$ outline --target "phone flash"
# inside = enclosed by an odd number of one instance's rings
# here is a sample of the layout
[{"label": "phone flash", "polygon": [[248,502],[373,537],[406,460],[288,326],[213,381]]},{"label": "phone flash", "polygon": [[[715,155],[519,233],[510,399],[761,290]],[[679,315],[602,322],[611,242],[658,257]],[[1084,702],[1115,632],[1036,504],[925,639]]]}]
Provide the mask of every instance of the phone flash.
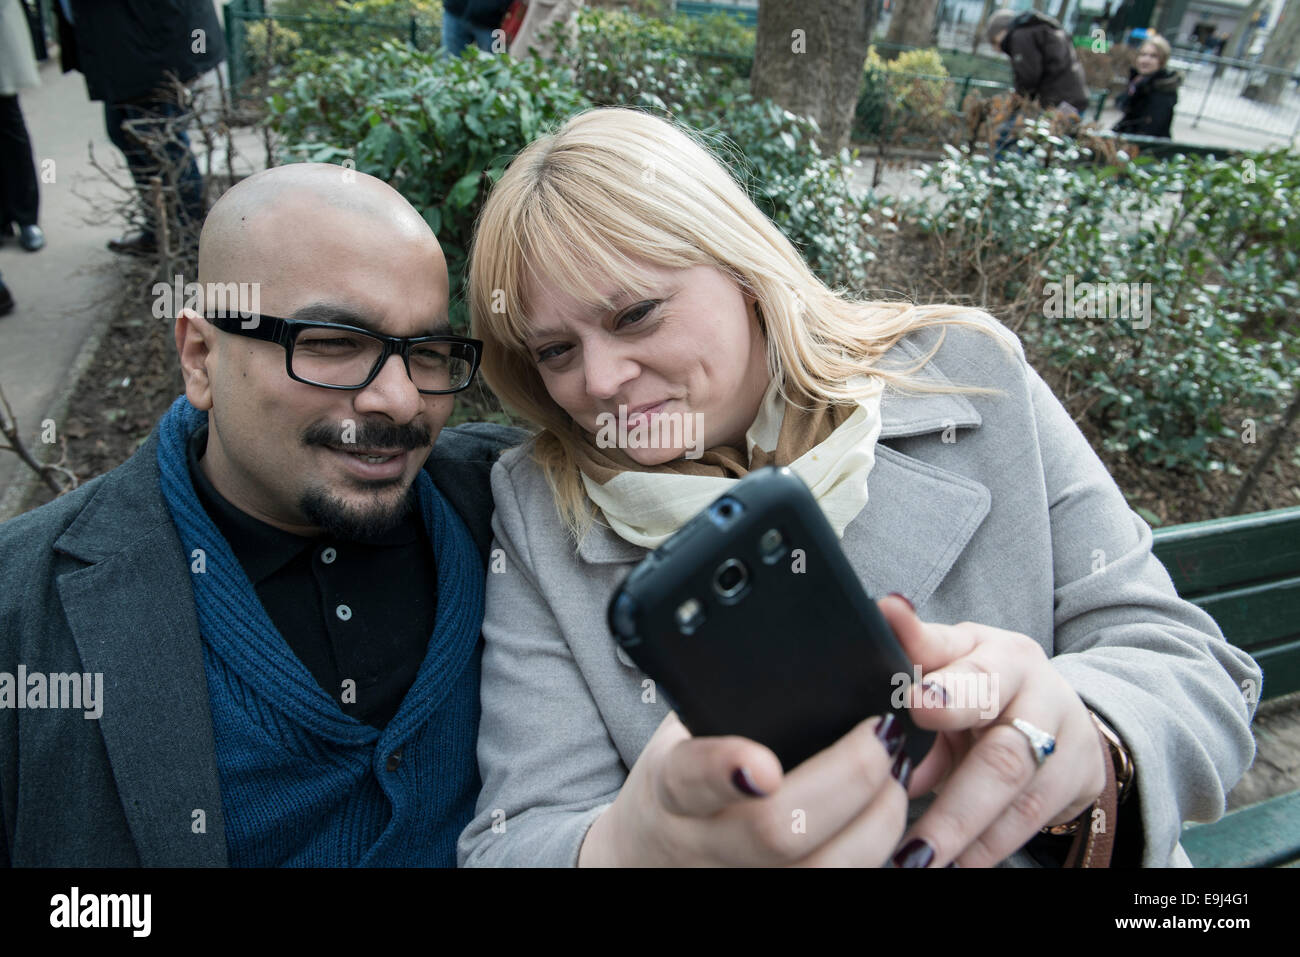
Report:
[{"label": "phone flash", "polygon": [[683,602],[676,610],[675,617],[679,630],[686,634],[692,634],[703,622],[704,618],[702,605],[697,599],[691,598]]},{"label": "phone flash", "polygon": [[770,528],[760,538],[759,546],[763,561],[767,564],[772,564],[782,558],[785,552],[784,539],[780,531],[775,528]]}]

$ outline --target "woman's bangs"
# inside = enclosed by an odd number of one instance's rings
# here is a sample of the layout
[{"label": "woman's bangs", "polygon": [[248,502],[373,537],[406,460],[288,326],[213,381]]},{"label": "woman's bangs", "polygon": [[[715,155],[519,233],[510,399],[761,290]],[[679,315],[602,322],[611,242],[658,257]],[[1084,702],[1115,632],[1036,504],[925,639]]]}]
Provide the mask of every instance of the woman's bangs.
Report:
[{"label": "woman's bangs", "polygon": [[[628,235],[627,226],[637,226],[624,220],[618,229],[591,210],[578,210],[552,197],[555,201],[535,206],[522,224],[519,247],[525,268],[515,276],[519,284],[515,288],[520,299],[526,301],[526,291],[544,289],[573,299],[586,306],[610,308],[623,295],[643,295],[652,288],[652,281],[645,271],[646,265],[661,257],[650,258],[644,240]],[[520,321],[512,324],[512,333],[522,342],[527,331],[528,311],[526,305],[512,315]],[[630,251],[634,249],[642,250],[635,259]]]}]

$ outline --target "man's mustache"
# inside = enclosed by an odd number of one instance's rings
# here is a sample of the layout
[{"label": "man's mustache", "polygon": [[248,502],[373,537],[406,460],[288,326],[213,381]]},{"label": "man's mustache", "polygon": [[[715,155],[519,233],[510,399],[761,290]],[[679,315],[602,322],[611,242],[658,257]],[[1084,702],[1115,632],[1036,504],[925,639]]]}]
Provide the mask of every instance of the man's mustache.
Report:
[{"label": "man's mustache", "polygon": [[313,446],[339,447],[354,446],[364,449],[395,449],[410,450],[428,447],[431,443],[432,433],[427,426],[415,423],[403,425],[374,421],[353,423],[349,420],[338,424],[321,422],[308,427],[301,435],[304,445]]}]

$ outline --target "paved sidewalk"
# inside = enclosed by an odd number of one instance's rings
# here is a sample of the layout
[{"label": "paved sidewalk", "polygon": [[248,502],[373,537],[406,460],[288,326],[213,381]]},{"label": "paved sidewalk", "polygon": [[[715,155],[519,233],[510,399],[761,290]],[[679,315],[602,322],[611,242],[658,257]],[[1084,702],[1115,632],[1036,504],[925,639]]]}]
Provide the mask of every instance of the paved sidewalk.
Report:
[{"label": "paved sidewalk", "polygon": [[[40,444],[41,421],[50,416],[69,379],[69,374],[89,336],[106,321],[118,294],[120,262],[104,245],[122,231],[118,223],[89,223],[93,201],[113,198],[112,186],[90,165],[88,145],[100,162],[122,166],[122,159],[106,138],[102,104],[89,102],[81,73],[62,74],[54,61],[40,66],[42,86],[21,92],[20,101],[32,141],[39,179],[45,163],[53,161],[53,182],[40,182],[40,222],[48,243],[39,253],[28,253],[13,243],[0,248],[0,270],[18,305],[15,311],[0,321],[0,380],[28,444],[43,459],[50,450]],[[12,453],[0,453],[0,520],[18,504],[8,505],[4,495],[16,478],[25,482],[31,473]]]},{"label": "paved sidewalk", "polygon": [[[54,160],[54,183],[41,182],[41,223],[48,245],[34,255],[11,243],[0,249],[0,270],[17,303],[16,311],[0,320],[0,383],[11,404],[29,448],[41,461],[49,457],[50,448],[41,444],[42,421],[53,417],[57,435],[61,404],[84,362],[88,361],[120,298],[123,259],[107,250],[106,243],[125,231],[122,221],[99,222],[94,205],[117,199],[121,194],[90,163],[90,153],[122,183],[129,181],[123,158],[106,137],[102,103],[88,101],[81,73],[61,74],[55,62],[41,64],[42,86],[22,92],[20,100],[31,138],[39,177],[44,161]],[[16,514],[32,473],[13,453],[0,453],[0,522]],[[266,154],[255,130],[235,130],[237,178],[263,166]],[[216,73],[208,73],[197,84],[207,104],[217,103]],[[219,145],[212,158],[213,175],[225,175],[225,153]],[[194,150],[201,169],[208,167],[201,143],[194,137]]]}]

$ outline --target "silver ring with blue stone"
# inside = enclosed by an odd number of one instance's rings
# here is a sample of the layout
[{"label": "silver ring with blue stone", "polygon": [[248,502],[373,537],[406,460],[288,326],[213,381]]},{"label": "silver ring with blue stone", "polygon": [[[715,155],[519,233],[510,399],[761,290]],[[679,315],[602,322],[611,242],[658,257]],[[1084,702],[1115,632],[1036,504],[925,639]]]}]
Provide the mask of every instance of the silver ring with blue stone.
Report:
[{"label": "silver ring with blue stone", "polygon": [[1012,725],[1018,730],[1025,735],[1029,742],[1038,765],[1042,766],[1048,756],[1054,752],[1056,744],[1054,736],[1032,724],[1022,719],[1017,718],[1012,720]]}]

